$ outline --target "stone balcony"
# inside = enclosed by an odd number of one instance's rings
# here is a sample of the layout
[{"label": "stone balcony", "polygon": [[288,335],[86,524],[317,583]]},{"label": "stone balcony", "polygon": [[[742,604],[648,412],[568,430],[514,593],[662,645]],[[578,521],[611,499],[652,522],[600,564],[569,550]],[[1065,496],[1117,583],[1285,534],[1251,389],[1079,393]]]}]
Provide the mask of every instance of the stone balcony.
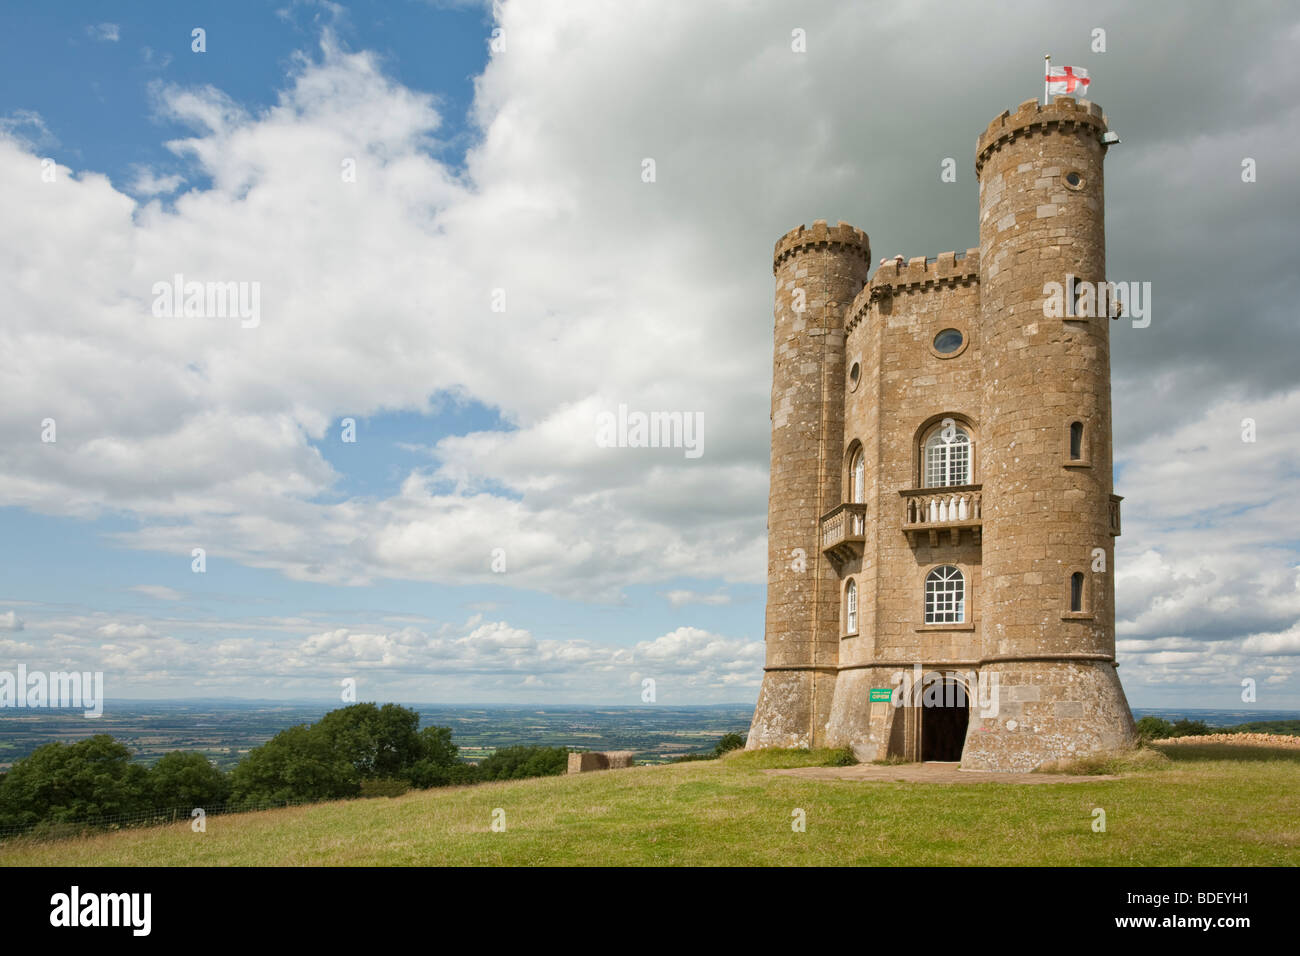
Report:
[{"label": "stone balcony", "polygon": [[864,547],[866,519],[866,503],[844,503],[822,516],[820,520],[821,549],[837,568],[850,560],[861,557]]},{"label": "stone balcony", "polygon": [[900,490],[904,509],[903,528],[911,545],[915,546],[919,535],[926,534],[931,547],[938,546],[941,534],[947,532],[953,545],[959,544],[961,530],[969,530],[975,544],[981,544],[982,520],[981,484]]}]

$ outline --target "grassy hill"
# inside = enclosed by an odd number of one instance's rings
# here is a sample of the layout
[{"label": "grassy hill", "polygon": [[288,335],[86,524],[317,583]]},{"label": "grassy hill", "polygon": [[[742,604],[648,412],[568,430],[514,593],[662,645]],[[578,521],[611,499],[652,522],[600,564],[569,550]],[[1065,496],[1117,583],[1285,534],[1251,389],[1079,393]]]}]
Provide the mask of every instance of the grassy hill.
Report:
[{"label": "grassy hill", "polygon": [[[1218,743],[1158,745],[1169,761],[1116,779],[1044,784],[940,784],[815,780],[765,773],[770,769],[824,764],[827,752],[739,752],[721,760],[415,792],[396,798],[349,801],[208,819],[206,834],[192,833],[187,824],[46,843],[16,841],[0,845],[0,865],[867,865],[1300,865],[1300,750]],[[791,831],[793,809],[806,811],[807,832]],[[1092,832],[1095,807],[1106,810],[1106,833]],[[505,811],[505,832],[490,829],[495,809]]]}]

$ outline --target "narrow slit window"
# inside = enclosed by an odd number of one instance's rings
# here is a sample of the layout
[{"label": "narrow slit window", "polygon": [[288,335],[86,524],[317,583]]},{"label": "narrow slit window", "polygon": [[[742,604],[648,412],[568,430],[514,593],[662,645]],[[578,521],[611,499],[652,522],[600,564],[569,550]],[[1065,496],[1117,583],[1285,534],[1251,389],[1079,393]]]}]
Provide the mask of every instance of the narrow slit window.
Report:
[{"label": "narrow slit window", "polygon": [[857,590],[855,581],[850,579],[846,588],[846,633],[852,634],[857,632]]},{"label": "narrow slit window", "polygon": [[1081,422],[1073,422],[1070,427],[1070,456],[1071,460],[1079,461],[1083,459],[1083,447],[1084,427]]},{"label": "narrow slit window", "polygon": [[1070,608],[1071,612],[1080,612],[1084,610],[1083,605],[1083,595],[1084,575],[1080,572],[1076,572],[1071,575],[1070,592]]}]

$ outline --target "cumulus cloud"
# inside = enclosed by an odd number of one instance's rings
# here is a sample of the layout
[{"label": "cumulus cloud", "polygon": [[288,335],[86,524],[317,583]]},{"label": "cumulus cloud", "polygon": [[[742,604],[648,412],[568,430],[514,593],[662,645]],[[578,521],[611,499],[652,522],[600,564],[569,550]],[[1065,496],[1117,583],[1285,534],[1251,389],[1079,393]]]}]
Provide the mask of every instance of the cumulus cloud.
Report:
[{"label": "cumulus cloud", "polygon": [[31,642],[0,641],[0,652],[33,668],[71,667],[103,671],[112,696],[124,697],[174,688],[220,695],[324,698],[335,694],[344,678],[354,679],[363,694],[410,700],[472,701],[513,699],[603,703],[639,701],[641,679],[653,676],[664,702],[694,703],[701,698],[742,700],[756,693],[761,676],[762,643],[686,626],[635,646],[570,638],[541,638],[504,620],[484,620],[478,614],[461,623],[391,629],[343,626],[313,631],[304,619],[232,621],[221,619],[104,620],[103,614],[57,616],[44,612]]}]

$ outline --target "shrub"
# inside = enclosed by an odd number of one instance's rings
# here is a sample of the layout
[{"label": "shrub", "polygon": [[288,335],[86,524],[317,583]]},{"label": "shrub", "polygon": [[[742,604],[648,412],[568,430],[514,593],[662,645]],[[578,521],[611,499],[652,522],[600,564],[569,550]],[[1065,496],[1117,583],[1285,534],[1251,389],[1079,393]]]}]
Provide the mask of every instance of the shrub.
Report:
[{"label": "shrub", "polygon": [[670,763],[679,763],[703,761],[717,759],[718,755],[715,751],[707,753],[690,753],[678,756],[672,759]]},{"label": "shrub", "polygon": [[744,747],[747,739],[741,734],[732,732],[724,735],[716,746],[714,752],[714,756],[720,757],[726,753]]},{"label": "shrub", "polygon": [[148,776],[145,768],[132,762],[130,750],[106,733],[70,744],[56,742],[39,747],[28,756],[15,762],[0,788],[0,825],[23,826],[42,821],[58,822],[93,819],[135,813],[149,809]]},{"label": "shrub", "polygon": [[210,807],[224,804],[230,794],[228,778],[201,753],[176,751],[164,755],[148,772],[149,795],[154,808],[175,807]]},{"label": "shrub", "polygon": [[1205,736],[1214,732],[1204,721],[1183,718],[1173,723],[1170,736],[1174,737]]},{"label": "shrub", "polygon": [[363,780],[360,784],[360,796],[364,798],[385,797],[395,797],[403,795],[411,789],[409,781],[399,778],[372,778]]},{"label": "shrub", "polygon": [[1173,725],[1161,718],[1153,716],[1146,716],[1136,721],[1136,728],[1139,740],[1144,742],[1156,739],[1164,739],[1170,737],[1173,732]]},{"label": "shrub", "polygon": [[825,766],[840,767],[858,765],[858,761],[851,748],[847,747],[842,747],[829,751],[823,765]]},{"label": "shrub", "polygon": [[568,760],[568,749],[564,747],[514,746],[500,749],[479,763],[476,776],[482,780],[502,780],[565,774],[567,770]]}]

